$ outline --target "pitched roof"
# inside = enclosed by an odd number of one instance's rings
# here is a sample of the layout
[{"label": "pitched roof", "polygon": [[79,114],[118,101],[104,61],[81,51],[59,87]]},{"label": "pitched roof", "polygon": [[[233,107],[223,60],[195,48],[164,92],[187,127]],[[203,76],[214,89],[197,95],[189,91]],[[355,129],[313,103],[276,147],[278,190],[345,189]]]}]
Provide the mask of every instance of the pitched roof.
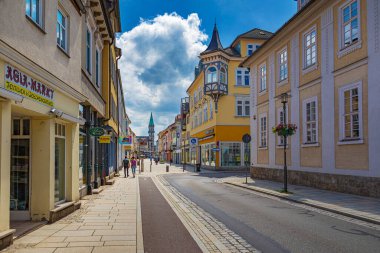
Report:
[{"label": "pitched roof", "polygon": [[256,28],[242,34],[238,35],[232,43],[231,46],[235,44],[236,41],[242,38],[256,39],[265,40],[266,40],[272,37],[273,35],[273,33],[268,31]]},{"label": "pitched roof", "polygon": [[149,122],[149,126],[154,126],[153,115],[152,117],[152,113],[151,111],[150,121]]},{"label": "pitched roof", "polygon": [[217,50],[223,50],[223,47],[220,41],[220,39],[216,23],[215,23],[211,40],[208,47],[202,54],[205,53]]}]

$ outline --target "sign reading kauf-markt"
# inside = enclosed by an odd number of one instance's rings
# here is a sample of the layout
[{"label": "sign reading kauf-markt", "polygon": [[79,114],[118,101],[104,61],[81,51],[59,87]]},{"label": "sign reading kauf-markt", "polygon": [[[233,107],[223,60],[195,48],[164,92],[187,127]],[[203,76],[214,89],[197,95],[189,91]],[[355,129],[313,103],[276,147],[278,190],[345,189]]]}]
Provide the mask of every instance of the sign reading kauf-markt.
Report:
[{"label": "sign reading kauf-markt", "polygon": [[54,90],[31,77],[23,73],[17,69],[9,65],[5,65],[5,89],[21,95],[25,97],[29,98],[33,100],[49,106],[54,106]]}]

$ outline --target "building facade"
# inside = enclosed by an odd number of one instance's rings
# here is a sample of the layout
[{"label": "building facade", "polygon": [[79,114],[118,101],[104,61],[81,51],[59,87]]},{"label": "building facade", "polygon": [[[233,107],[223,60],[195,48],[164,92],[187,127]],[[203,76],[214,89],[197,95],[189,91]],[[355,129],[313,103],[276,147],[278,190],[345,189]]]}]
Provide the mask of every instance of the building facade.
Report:
[{"label": "building facade", "polygon": [[[252,162],[251,173],[253,177],[282,181],[283,153],[283,139],[271,133],[271,128],[279,123],[294,123],[299,127],[295,135],[289,138],[287,157],[289,168],[289,183],[304,185],[350,193],[379,197],[380,169],[380,157],[376,154],[380,149],[380,105],[377,101],[380,90],[379,82],[380,78],[380,35],[378,30],[380,3],[376,0],[336,0],[298,1],[299,12],[276,32],[274,36],[246,60],[242,65],[250,68],[253,82],[250,99],[253,109],[251,120],[251,130],[254,140],[252,144]],[[290,95],[285,112],[282,108],[280,98],[282,94]],[[288,121],[284,122],[284,112]]]},{"label": "building facade", "polygon": [[207,49],[200,54],[200,60],[199,65],[195,70],[195,79],[188,89],[187,92],[189,96],[189,111],[188,120],[190,127],[190,138],[197,138],[198,144],[189,147],[189,155],[184,155],[190,157],[190,163],[195,164],[201,164],[203,167],[211,169],[228,169],[241,168],[249,157],[250,149],[249,145],[244,145],[242,141],[242,136],[247,133],[250,133],[249,122],[250,112],[251,108],[249,96],[250,92],[250,86],[249,69],[240,67],[239,64],[251,54],[272,35],[270,32],[258,29],[254,29],[238,36],[228,48],[223,48],[220,41],[218,31],[215,25],[211,41]]},{"label": "building facade", "polygon": [[73,206],[79,199],[79,126],[86,122],[79,116],[79,105],[87,100],[81,89],[81,46],[82,30],[77,28],[81,26],[81,21],[86,9],[80,1],[61,0],[63,1],[2,1],[0,11],[0,177],[0,249],[10,244],[15,230],[10,229],[10,220],[53,220],[52,213],[59,207]]}]

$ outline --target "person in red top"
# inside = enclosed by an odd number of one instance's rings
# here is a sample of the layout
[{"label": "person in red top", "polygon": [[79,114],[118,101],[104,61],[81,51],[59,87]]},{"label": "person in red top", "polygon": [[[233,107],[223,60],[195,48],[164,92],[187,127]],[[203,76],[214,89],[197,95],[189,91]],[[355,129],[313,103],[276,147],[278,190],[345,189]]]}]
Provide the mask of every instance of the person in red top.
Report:
[{"label": "person in red top", "polygon": [[137,165],[137,161],[134,156],[133,156],[131,160],[131,166],[133,177],[135,178],[136,169]]}]

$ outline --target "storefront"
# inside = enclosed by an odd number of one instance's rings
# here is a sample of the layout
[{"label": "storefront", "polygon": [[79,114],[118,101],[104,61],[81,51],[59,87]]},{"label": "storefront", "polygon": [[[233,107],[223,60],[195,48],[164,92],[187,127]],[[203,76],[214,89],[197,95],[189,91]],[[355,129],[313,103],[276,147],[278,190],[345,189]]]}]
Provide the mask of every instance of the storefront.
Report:
[{"label": "storefront", "polygon": [[82,165],[79,159],[83,145],[79,136],[79,125],[85,123],[78,115],[79,102],[84,98],[77,92],[68,88],[64,90],[49,79],[45,79],[40,75],[21,66],[16,66],[0,61],[0,68],[2,80],[0,80],[0,137],[1,141],[0,148],[0,178],[1,182],[0,195],[0,226],[5,230],[11,220],[50,220],[50,212],[64,202],[79,200],[78,187],[78,178],[84,178],[79,169]]}]

